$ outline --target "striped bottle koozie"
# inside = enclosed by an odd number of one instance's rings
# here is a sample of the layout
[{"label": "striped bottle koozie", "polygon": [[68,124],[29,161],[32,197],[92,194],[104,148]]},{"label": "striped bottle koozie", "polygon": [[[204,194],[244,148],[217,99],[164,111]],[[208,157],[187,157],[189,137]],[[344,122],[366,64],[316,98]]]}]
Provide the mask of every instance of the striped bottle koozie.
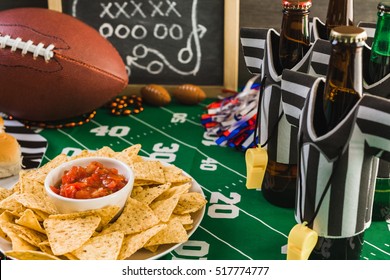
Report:
[{"label": "striped bottle koozie", "polygon": [[[314,42],[319,39],[327,40],[325,23],[321,21],[318,17],[314,17],[310,20],[312,21],[311,28],[311,41]],[[357,24],[358,27],[364,28],[367,33],[367,40],[364,42],[370,47],[372,45],[375,33],[376,25],[376,23],[368,22],[364,22],[362,21]]]},{"label": "striped bottle koozie", "polygon": [[[316,120],[321,114],[316,113],[322,110],[322,96],[324,85],[324,78],[315,79],[308,75],[285,70],[283,74],[282,87],[283,104],[287,118],[293,125],[299,125],[298,141],[299,145],[299,170],[298,187],[295,216],[298,222],[309,221],[314,218],[313,229],[318,232],[319,236],[332,238],[356,236],[370,226],[373,201],[372,170],[372,161],[376,157],[390,162],[390,100],[368,94],[364,94],[357,104],[339,125],[325,135],[318,137],[315,128]],[[297,103],[291,102],[297,96],[306,96],[306,102]]]}]

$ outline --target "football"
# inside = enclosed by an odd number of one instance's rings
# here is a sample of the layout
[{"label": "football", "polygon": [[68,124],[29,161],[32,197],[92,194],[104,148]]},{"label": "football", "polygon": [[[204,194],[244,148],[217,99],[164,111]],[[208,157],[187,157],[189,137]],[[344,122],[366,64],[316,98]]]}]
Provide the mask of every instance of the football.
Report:
[{"label": "football", "polygon": [[190,84],[185,84],[178,86],[173,92],[173,96],[179,103],[187,105],[195,105],[202,101],[206,98],[206,93],[198,86]]},{"label": "football", "polygon": [[151,85],[144,86],[141,90],[141,95],[144,101],[149,104],[151,105],[158,106],[164,106],[170,103],[171,101],[171,97],[167,90],[163,87],[159,85],[153,84],[149,84]]},{"label": "football", "polygon": [[81,116],[103,105],[112,98],[120,93],[128,83],[128,77],[124,63],[118,52],[111,43],[100,35],[98,31],[72,16],[42,8],[19,8],[0,11],[0,111],[19,119],[31,121],[54,121]]}]

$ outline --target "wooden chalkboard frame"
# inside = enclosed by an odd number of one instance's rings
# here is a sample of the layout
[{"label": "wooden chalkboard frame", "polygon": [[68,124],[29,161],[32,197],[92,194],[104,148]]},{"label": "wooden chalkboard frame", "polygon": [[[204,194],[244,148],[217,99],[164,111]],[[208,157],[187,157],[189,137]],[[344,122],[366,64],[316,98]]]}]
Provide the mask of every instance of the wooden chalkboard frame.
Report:
[{"label": "wooden chalkboard frame", "polygon": [[[235,91],[238,90],[239,55],[239,22],[240,0],[224,0],[224,62],[223,85],[202,86],[202,87],[209,97],[214,97],[220,94],[222,89],[226,89]],[[48,0],[48,8],[57,11],[62,12],[62,0]],[[130,84],[125,91],[124,94],[138,94],[144,85],[139,84],[137,85]],[[178,85],[163,85],[169,91],[173,90]]]}]

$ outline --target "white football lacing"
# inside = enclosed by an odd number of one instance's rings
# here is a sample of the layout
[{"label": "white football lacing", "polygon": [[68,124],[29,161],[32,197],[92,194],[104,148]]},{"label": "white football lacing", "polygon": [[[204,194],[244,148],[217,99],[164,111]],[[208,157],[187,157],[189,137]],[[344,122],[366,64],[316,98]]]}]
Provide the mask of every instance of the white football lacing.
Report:
[{"label": "white football lacing", "polygon": [[40,43],[37,45],[34,44],[33,41],[29,40],[26,43],[24,40],[23,42],[21,38],[12,39],[9,35],[2,36],[0,33],[0,48],[12,47],[11,48],[12,53],[13,52],[17,50],[22,50],[22,55],[24,55],[28,53],[29,52],[33,54],[33,58],[35,59],[39,56],[42,56],[45,60],[47,63],[54,55],[53,50],[55,45],[51,44],[45,48],[44,44]]}]

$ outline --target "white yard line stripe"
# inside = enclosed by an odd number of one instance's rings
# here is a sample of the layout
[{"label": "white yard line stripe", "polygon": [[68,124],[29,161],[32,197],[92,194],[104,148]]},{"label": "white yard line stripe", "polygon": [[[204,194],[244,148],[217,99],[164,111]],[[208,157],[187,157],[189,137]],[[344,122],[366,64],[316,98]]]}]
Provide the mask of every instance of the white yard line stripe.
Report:
[{"label": "white yard line stripe", "polygon": [[[186,122],[188,122],[197,126],[203,127],[203,125],[197,122],[187,119],[186,118]],[[177,112],[175,112],[163,107],[161,107],[161,109],[172,114],[172,115],[176,113]]]},{"label": "white yard line stripe", "polygon": [[249,259],[249,260],[253,260],[252,258],[241,251],[233,246],[229,243],[223,240],[208,230],[204,228],[204,227],[200,225],[199,228],[200,228],[212,236],[216,239],[225,244],[231,248],[238,252],[242,255]]},{"label": "white yard line stripe", "polygon": [[84,148],[84,149],[89,150],[89,148],[87,147],[72,136],[64,131],[60,129],[56,130],[63,134],[67,136],[75,142]]},{"label": "white yard line stripe", "polygon": [[[121,140],[130,145],[135,145],[135,143],[133,143],[124,138],[120,136],[116,137]],[[94,120],[92,120],[90,121],[99,126],[103,126],[103,125]],[[147,152],[141,148],[141,151],[145,153],[146,155],[150,155],[151,154]]]},{"label": "white yard line stripe", "polygon": [[272,230],[273,231],[285,237],[286,238],[288,238],[288,236],[280,231],[274,228],[266,223],[262,220],[240,208],[239,209],[239,210],[247,215],[261,223],[265,226]]},{"label": "white yard line stripe", "polygon": [[[204,153],[196,147],[190,145],[160,130],[144,121],[141,120],[135,117],[130,115],[129,117],[130,117],[139,122],[157,131],[165,136],[178,142],[183,145],[195,150],[199,153],[207,158],[209,158],[209,156],[208,155]],[[246,178],[246,177],[235,170],[230,168],[214,159],[216,163],[217,163],[226,169],[232,172],[241,177]]]},{"label": "white yard line stripe", "polygon": [[389,256],[390,256],[390,253],[385,251],[378,247],[365,240],[364,243],[365,243],[371,246],[381,252]]}]

